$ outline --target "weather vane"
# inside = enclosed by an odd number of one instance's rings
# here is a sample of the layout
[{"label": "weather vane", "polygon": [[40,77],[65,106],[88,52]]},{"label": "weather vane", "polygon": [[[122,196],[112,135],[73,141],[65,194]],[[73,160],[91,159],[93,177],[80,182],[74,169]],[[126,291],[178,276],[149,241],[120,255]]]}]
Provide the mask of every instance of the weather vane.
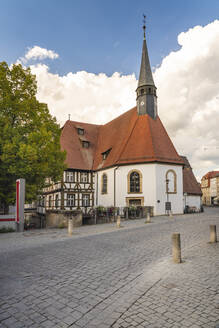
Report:
[{"label": "weather vane", "polygon": [[143,14],[143,22],[144,26],[143,24],[144,35],[144,39],[145,39],[145,35],[146,25],[146,16],[147,15]]}]

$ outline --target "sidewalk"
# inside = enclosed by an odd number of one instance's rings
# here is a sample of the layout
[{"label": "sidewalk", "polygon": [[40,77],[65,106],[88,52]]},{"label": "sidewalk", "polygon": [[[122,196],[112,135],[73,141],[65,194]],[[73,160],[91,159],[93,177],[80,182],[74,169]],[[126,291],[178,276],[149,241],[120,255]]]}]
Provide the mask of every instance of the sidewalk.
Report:
[{"label": "sidewalk", "polygon": [[[55,241],[62,241],[71,238],[75,238],[73,239],[89,236],[119,231],[122,229],[125,230],[144,227],[147,225],[169,222],[177,219],[166,216],[161,217],[151,217],[151,223],[145,223],[146,219],[144,217],[143,219],[127,220],[121,221],[121,228],[116,228],[116,222],[112,223],[99,224],[93,225],[85,225],[78,227],[73,228],[73,232],[72,236],[68,236],[68,232],[66,228],[62,229],[51,228],[47,229],[36,229],[25,231],[21,234],[20,232],[0,234],[0,253],[4,251],[8,252],[17,249],[42,245],[54,242]],[[178,216],[177,220],[184,217],[182,216]]]},{"label": "sidewalk", "polygon": [[[68,236],[67,229],[58,229],[38,230],[0,235],[0,328],[135,328],[219,328],[219,243],[209,244],[209,224],[219,225],[219,209],[214,209],[198,214],[171,217],[154,217],[151,224],[145,224],[145,219],[120,222],[123,228],[117,228],[116,223],[85,226],[75,228],[72,236]],[[171,234],[176,231],[182,236],[182,264],[173,264],[171,253]]]}]

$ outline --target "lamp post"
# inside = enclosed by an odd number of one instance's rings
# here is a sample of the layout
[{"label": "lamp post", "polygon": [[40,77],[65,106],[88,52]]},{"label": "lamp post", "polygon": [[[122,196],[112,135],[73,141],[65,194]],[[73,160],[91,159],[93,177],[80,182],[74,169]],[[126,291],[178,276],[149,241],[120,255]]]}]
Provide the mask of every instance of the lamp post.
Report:
[{"label": "lamp post", "polygon": [[166,188],[167,198],[167,202],[169,202],[169,179],[166,179]]},{"label": "lamp post", "polygon": [[185,191],[184,195],[185,201],[185,206],[184,213],[186,213],[186,196],[188,195]]},{"label": "lamp post", "polygon": [[166,211],[169,216],[169,208],[168,210],[169,202],[169,179],[166,178],[165,183],[166,181],[166,189],[167,199],[165,211]]}]

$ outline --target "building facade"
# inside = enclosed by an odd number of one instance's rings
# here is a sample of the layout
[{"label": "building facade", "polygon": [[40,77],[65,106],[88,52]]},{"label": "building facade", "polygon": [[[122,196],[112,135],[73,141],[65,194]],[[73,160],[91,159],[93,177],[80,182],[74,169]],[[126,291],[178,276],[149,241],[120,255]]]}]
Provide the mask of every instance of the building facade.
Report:
[{"label": "building facade", "polygon": [[202,177],[201,181],[202,197],[202,201],[204,205],[218,205],[219,203],[219,171],[210,171]]},{"label": "building facade", "polygon": [[[62,149],[67,153],[66,163],[68,167],[63,176],[63,181],[57,184],[50,184],[44,193],[46,209],[53,209],[72,210],[81,208],[85,213],[89,213],[93,206],[115,207],[138,206],[152,206],[154,210],[154,215],[161,215],[167,213],[167,206],[174,213],[180,214],[184,212],[185,203],[184,199],[183,172],[185,165],[183,158],[179,156],[158,115],[157,104],[157,93],[152,74],[147,49],[144,26],[144,34],[141,64],[138,85],[136,91],[137,98],[136,106],[105,125],[96,125],[68,120],[63,127],[60,140]],[[193,183],[198,183],[193,175]]]}]

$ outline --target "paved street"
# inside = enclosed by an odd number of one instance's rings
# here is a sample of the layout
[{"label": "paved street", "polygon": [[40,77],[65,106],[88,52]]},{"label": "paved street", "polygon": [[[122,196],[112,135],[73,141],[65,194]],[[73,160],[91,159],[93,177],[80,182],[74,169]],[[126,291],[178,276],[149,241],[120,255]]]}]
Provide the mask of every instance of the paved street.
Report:
[{"label": "paved street", "polygon": [[[117,229],[115,224],[108,224],[76,228],[72,237],[67,237],[67,230],[55,230],[5,234],[0,235],[0,328],[14,328],[24,327],[39,328],[57,328],[82,327],[91,328],[160,327],[219,327],[219,244],[209,244],[209,224],[216,224],[219,232],[219,208],[207,208],[205,213],[172,217],[152,217],[152,223],[146,225],[143,219],[126,222],[122,222],[123,228]],[[174,231],[181,233],[183,264],[173,264],[171,257],[171,235]]]}]

